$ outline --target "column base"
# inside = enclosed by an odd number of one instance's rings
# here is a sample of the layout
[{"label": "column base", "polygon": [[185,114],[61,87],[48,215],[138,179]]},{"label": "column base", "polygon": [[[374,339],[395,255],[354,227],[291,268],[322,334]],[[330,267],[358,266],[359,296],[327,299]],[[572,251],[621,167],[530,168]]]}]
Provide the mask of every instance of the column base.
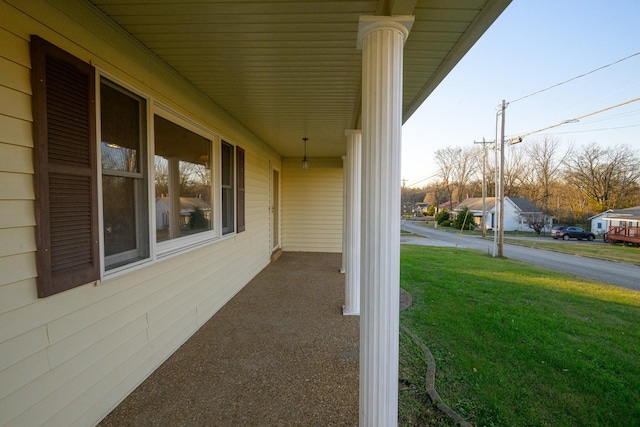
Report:
[{"label": "column base", "polygon": [[344,316],[359,316],[360,314],[360,312],[355,310],[348,310],[344,304],[342,307],[342,311]]}]

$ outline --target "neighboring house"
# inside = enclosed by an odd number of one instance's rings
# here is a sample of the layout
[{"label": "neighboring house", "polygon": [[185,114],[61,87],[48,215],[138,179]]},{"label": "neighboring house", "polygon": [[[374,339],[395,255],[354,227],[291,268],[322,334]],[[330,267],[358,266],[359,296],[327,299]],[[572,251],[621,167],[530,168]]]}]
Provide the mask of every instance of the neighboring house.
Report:
[{"label": "neighboring house", "polygon": [[[347,289],[359,293],[344,304],[370,314],[361,318],[360,366],[361,424],[396,424],[400,232],[391,225],[400,218],[400,128],[507,6],[510,0],[450,3],[430,0],[409,1],[323,2],[263,0],[259,2],[91,0],[0,0],[0,425],[94,426],[278,255],[279,251],[344,252]],[[185,233],[181,186],[199,189],[211,201],[209,221]],[[374,286],[363,288],[362,300],[354,274],[362,271]],[[302,169],[303,137],[308,137],[309,169]],[[168,233],[158,234],[164,228],[163,212],[168,212]],[[155,207],[163,192],[172,198]]]},{"label": "neighboring house", "polygon": [[[212,217],[211,215],[212,211],[211,206],[200,197],[179,197],[180,207],[180,222],[182,228],[189,228],[190,226],[191,220],[196,210],[200,210],[207,221],[210,221]],[[156,210],[156,230],[169,229],[170,225],[170,211],[169,198],[165,196],[156,198],[155,212]]]},{"label": "neighboring house", "polygon": [[437,209],[437,213],[445,209],[450,212],[453,212],[458,204],[458,202],[456,201],[448,201],[438,205]]},{"label": "neighboring house", "polygon": [[[532,203],[528,199],[522,198],[516,198],[504,197],[504,231],[534,231],[529,225],[527,216],[533,216],[542,220],[546,224],[544,230],[550,230],[552,223],[552,217],[546,215]],[[482,198],[469,198],[462,201],[454,209],[453,213],[457,215],[466,206],[473,216],[472,221],[477,227],[481,227],[482,223]],[[493,229],[497,224],[497,218],[495,198],[489,196],[486,200],[486,229]]]},{"label": "neighboring house", "polygon": [[640,246],[640,206],[623,209],[613,209],[604,213],[603,219],[607,224],[607,230],[605,236],[605,241],[619,242],[623,242]]},{"label": "neighboring house", "polygon": [[609,226],[608,222],[604,217],[609,213],[613,211],[611,209],[606,211],[588,218],[591,222],[591,232],[598,236],[604,234],[607,230]]},{"label": "neighboring house", "polygon": [[414,212],[415,214],[425,216],[427,215],[427,212],[430,205],[430,203],[423,202],[419,202],[415,204]]}]

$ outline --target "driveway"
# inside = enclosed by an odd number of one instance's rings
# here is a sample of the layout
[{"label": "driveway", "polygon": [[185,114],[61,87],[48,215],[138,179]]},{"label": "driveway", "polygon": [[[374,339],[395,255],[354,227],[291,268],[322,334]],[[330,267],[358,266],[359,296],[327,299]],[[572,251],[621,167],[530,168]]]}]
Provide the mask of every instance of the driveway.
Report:
[{"label": "driveway", "polygon": [[[640,267],[629,264],[606,261],[533,248],[517,245],[505,244],[503,250],[504,256],[510,258],[551,269],[573,274],[590,279],[640,291]],[[489,254],[493,254],[493,241],[474,236],[465,236],[418,225],[403,220],[401,226],[402,230],[426,237],[429,244],[433,246],[444,246],[468,248],[482,251]],[[425,244],[417,242],[419,238],[403,237],[404,243]],[[592,242],[576,242],[587,244],[600,244]]]}]

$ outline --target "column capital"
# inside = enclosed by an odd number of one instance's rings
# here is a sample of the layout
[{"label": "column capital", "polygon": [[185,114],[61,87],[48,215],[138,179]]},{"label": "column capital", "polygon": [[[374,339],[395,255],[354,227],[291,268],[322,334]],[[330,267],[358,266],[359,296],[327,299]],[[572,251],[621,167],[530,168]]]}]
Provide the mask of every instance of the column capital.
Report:
[{"label": "column capital", "polygon": [[405,42],[414,22],[414,16],[406,15],[401,16],[361,16],[359,22],[357,45],[357,49],[362,49],[362,44],[365,37],[373,31],[381,29],[389,29],[398,31],[403,35],[403,39]]}]

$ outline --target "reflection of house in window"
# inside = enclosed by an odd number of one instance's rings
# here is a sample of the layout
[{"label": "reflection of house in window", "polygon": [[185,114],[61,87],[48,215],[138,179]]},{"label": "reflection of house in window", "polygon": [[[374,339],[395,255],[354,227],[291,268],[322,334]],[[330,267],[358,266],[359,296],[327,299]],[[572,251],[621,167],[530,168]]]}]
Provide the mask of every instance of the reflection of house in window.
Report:
[{"label": "reflection of house in window", "polygon": [[[212,210],[211,206],[200,197],[180,197],[180,220],[181,228],[187,235],[189,230],[197,231],[210,229]],[[163,230],[168,230],[170,225],[169,218],[169,212],[170,210],[168,197],[164,196],[156,198],[156,229],[160,232]]]}]

